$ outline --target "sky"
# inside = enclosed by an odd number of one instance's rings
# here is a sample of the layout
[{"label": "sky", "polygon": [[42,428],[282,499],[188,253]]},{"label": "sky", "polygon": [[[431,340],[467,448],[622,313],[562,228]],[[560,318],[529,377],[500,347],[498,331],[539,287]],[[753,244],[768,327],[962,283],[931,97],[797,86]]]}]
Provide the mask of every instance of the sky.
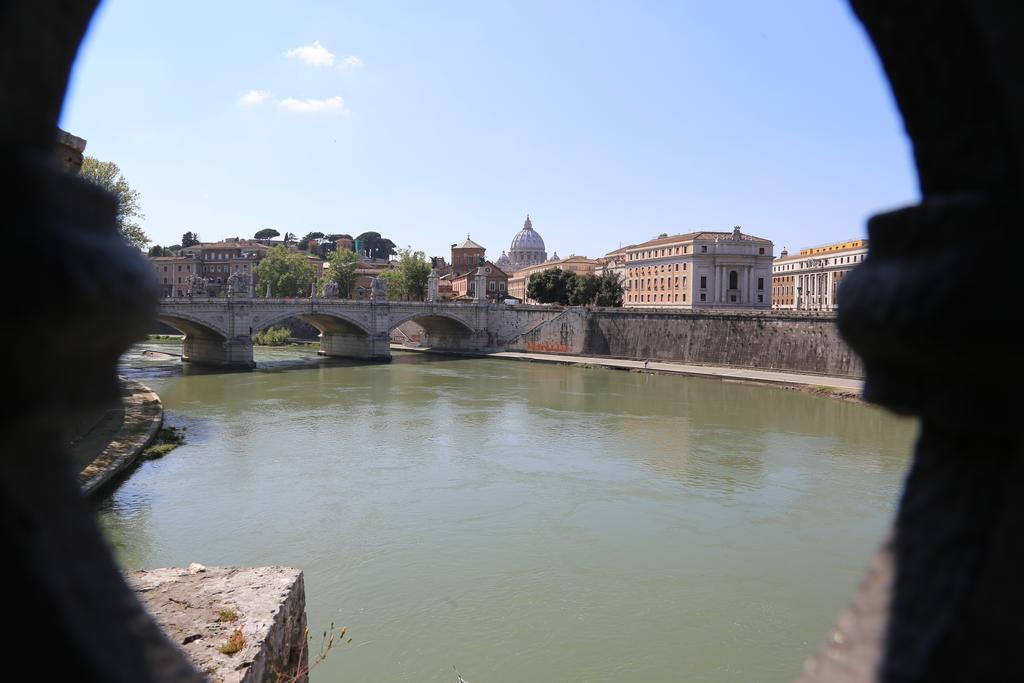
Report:
[{"label": "sky", "polygon": [[791,250],[865,235],[867,217],[920,199],[911,148],[884,74],[862,27],[842,0],[736,0],[604,2],[501,1],[447,2],[194,2],[156,3],[107,0],[98,10],[76,61],[60,126],[89,142],[85,153],[116,163],[140,195],[144,228],[155,244],[173,245],[190,229],[209,242],[269,228],[298,234],[379,232],[401,246],[448,257],[451,244],[471,235],[496,260],[529,215],[551,253],[595,256],[666,233],[741,228]]}]

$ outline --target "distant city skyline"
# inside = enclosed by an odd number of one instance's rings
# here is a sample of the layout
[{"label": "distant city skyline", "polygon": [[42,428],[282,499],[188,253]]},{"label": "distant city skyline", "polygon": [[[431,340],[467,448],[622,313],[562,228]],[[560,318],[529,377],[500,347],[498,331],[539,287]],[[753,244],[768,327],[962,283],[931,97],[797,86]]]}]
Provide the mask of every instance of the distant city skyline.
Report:
[{"label": "distant city skyline", "polygon": [[776,252],[864,236],[866,217],[919,198],[911,151],[875,54],[844,1],[680,3],[672,6],[526,2],[513,4],[451,3],[440,9],[403,1],[383,7],[327,3],[253,3],[246,11],[186,1],[172,6],[146,6],[112,0],[101,5],[76,64],[60,126],[88,141],[87,154],[117,163],[141,197],[145,229],[155,244],[171,245],[190,229],[206,240],[250,236],[268,226],[284,232],[358,233],[374,229],[399,244],[442,256],[468,232],[496,260],[530,215],[550,254],[595,256],[666,233],[742,230],[774,241]]}]

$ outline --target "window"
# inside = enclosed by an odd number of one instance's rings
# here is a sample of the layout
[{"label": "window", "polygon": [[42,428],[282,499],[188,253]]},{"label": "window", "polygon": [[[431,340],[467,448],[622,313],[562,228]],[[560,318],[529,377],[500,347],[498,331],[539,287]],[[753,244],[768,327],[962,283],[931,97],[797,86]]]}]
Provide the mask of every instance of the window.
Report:
[{"label": "window", "polygon": [[758,278],[757,285],[757,289],[759,290],[763,290],[764,288],[764,278]]},{"label": "window", "polygon": [[763,303],[763,295],[758,295],[758,303]]},{"label": "window", "polygon": [[[732,270],[729,274],[729,289],[733,290],[738,289],[738,275],[737,271]],[[735,297],[733,297],[733,301],[735,301]]]},{"label": "window", "polygon": [[706,294],[703,294],[703,292],[700,296],[700,300],[701,302],[705,302],[706,300]]},{"label": "window", "polygon": [[760,247],[759,249],[759,253],[760,255],[764,255],[765,254],[765,250],[764,247]]},{"label": "window", "polygon": [[[702,289],[706,289],[707,285],[707,276],[701,276],[700,279],[700,288]],[[702,300],[704,300],[703,295],[702,296]]]},{"label": "window", "polygon": [[504,292],[506,288],[506,283],[502,281],[498,283],[499,291]]},{"label": "window", "polygon": [[493,280],[488,283],[488,291],[492,292],[496,291],[496,284]]},{"label": "window", "polygon": [[707,247],[706,245],[702,245],[701,248],[701,252],[703,253],[707,253]]}]

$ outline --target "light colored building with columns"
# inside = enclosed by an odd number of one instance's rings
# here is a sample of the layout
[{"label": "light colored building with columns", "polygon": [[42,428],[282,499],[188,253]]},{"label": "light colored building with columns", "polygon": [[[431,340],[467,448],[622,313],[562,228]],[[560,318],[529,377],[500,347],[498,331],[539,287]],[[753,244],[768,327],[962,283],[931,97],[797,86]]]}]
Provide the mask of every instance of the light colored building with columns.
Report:
[{"label": "light colored building with columns", "polygon": [[854,267],[866,258],[868,251],[868,239],[857,239],[801,249],[798,254],[791,255],[784,249],[772,267],[772,295],[774,308],[793,310],[814,310],[831,311],[836,310],[838,303],[837,295],[839,283]]},{"label": "light colored building with columns", "polygon": [[624,307],[645,308],[742,308],[765,309],[771,307],[772,241],[746,234],[737,226],[730,232],[704,231],[661,237],[643,243],[625,247]]}]

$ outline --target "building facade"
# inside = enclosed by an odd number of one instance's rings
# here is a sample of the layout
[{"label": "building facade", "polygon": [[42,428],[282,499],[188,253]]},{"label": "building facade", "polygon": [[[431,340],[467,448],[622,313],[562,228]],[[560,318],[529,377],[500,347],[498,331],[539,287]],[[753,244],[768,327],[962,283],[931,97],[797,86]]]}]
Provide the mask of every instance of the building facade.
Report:
[{"label": "building facade", "polygon": [[623,287],[625,293],[623,306],[646,308],[743,308],[766,309],[772,306],[771,291],[773,245],[770,240],[746,234],[737,225],[732,232],[703,231],[662,237],[624,248],[625,260]]},{"label": "building facade", "polygon": [[189,288],[191,277],[198,272],[200,262],[193,257],[179,256],[166,257],[146,257],[154,267],[161,289],[161,296],[165,298],[185,296]]},{"label": "building facade", "polygon": [[451,273],[458,275],[475,270],[484,261],[486,248],[471,240],[467,234],[467,239],[461,243],[451,245]]},{"label": "building facade", "polygon": [[480,298],[476,290],[478,281],[486,285],[486,298],[495,301],[501,301],[506,298],[509,276],[494,264],[486,260],[476,268],[470,271],[456,275],[450,274],[441,279],[450,283],[450,297],[454,299],[476,300]]},{"label": "building facade", "polygon": [[594,270],[594,274],[600,276],[608,274],[616,276],[620,283],[625,282],[627,270],[627,260],[628,256],[626,251],[627,247],[622,247],[614,251],[608,253],[604,256],[597,259],[597,265]]},{"label": "building facade", "polygon": [[[216,293],[226,284],[233,273],[238,272],[246,274],[255,279],[254,268],[270,249],[267,245],[254,241],[229,239],[220,242],[196,244],[180,250],[179,257],[194,259],[196,275],[207,279],[209,291]],[[184,296],[185,292],[177,291],[169,296]]]},{"label": "building facade", "polygon": [[[229,239],[219,242],[197,244],[181,249],[175,257],[148,257],[155,270],[164,297],[186,297],[192,289],[190,281],[193,275],[206,279],[206,293],[216,296],[226,289],[229,278],[237,272],[249,276],[253,289],[258,285],[255,268],[271,247],[258,242]],[[318,280],[324,278],[329,263],[313,254],[302,252],[314,270],[314,277]]]},{"label": "building facade", "polygon": [[836,310],[838,303],[838,286],[847,273],[866,258],[868,250],[868,239],[855,239],[803,249],[797,254],[791,255],[784,249],[772,267],[772,293],[773,307],[790,310],[814,310],[831,311]]}]

